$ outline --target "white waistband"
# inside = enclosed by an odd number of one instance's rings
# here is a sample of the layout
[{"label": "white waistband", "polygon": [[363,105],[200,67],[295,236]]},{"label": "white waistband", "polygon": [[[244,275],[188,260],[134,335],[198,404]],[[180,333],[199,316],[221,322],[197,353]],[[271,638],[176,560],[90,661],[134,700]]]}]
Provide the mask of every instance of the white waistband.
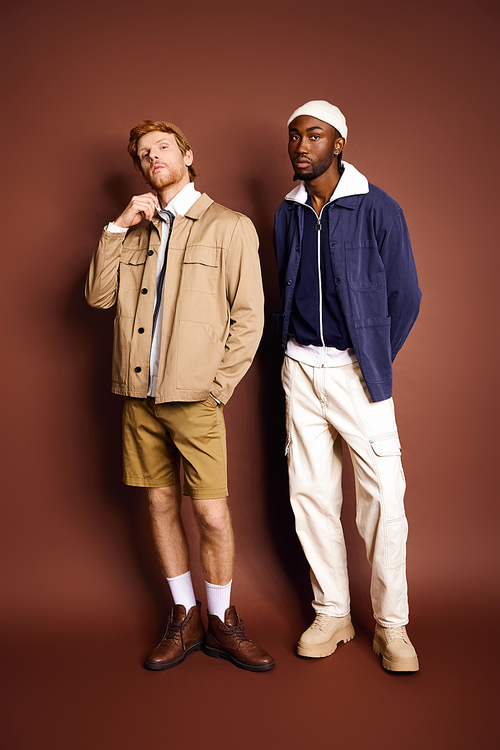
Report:
[{"label": "white waistband", "polygon": [[286,350],[286,355],[295,360],[307,365],[317,367],[338,367],[357,362],[357,358],[353,348],[349,348],[345,350],[339,350],[334,347],[320,347],[312,345],[300,345],[293,339],[289,339]]}]

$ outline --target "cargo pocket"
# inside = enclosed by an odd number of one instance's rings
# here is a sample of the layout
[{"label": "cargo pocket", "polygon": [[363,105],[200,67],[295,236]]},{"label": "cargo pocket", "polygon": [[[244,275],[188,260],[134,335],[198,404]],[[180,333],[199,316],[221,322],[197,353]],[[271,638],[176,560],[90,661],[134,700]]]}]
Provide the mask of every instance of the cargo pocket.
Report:
[{"label": "cargo pocket", "polygon": [[387,558],[386,563],[388,569],[395,569],[400,567],[406,563],[406,544],[408,532],[408,526],[406,517],[404,514],[402,517],[387,523],[385,528],[386,540],[386,546]]},{"label": "cargo pocket", "polygon": [[378,457],[393,456],[401,456],[401,448],[398,433],[395,431],[374,436],[369,438],[372,449]]},{"label": "cargo pocket", "polygon": [[384,502],[383,514],[386,557],[386,566],[390,569],[395,569],[403,565],[406,560],[406,544],[408,529],[407,520],[405,516],[404,505],[405,480],[400,458],[401,454],[401,446],[397,431],[372,436],[369,438],[372,449],[376,456],[381,460],[376,463],[382,487]]}]

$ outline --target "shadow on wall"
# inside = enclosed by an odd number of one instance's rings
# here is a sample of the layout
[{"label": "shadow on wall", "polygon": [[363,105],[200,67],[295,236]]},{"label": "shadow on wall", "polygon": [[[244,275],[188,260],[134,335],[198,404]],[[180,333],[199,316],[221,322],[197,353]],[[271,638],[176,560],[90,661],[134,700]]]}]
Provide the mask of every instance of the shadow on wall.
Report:
[{"label": "shadow on wall", "polygon": [[[145,589],[154,609],[159,609],[166,619],[170,606],[165,595],[165,582],[159,568],[150,532],[148,508],[141,490],[122,484],[121,421],[122,399],[111,393],[110,387],[114,307],[106,310],[92,308],[87,305],[84,294],[86,275],[92,252],[97,244],[103,227],[111,218],[119,215],[137,189],[130,178],[115,172],[105,177],[101,186],[101,192],[93,196],[95,207],[89,227],[89,235],[93,237],[93,243],[89,247],[87,263],[70,288],[65,307],[65,319],[71,328],[73,336],[77,336],[89,353],[87,373],[81,378],[87,389],[84,400],[92,417],[94,443],[89,458],[93,463],[98,462],[99,483],[102,487],[101,499],[105,497],[114,513],[124,525],[131,555],[144,584]],[[82,201],[90,206],[90,197]]]}]

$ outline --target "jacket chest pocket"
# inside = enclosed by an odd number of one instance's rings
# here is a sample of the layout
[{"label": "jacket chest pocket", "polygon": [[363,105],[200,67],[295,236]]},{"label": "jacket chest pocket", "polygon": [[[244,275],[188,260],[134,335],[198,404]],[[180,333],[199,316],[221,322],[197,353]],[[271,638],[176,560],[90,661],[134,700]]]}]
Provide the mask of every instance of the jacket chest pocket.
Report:
[{"label": "jacket chest pocket", "polygon": [[120,288],[127,289],[138,289],[141,285],[144,273],[146,256],[147,251],[146,248],[133,250],[127,252],[124,246],[119,267],[119,282]]},{"label": "jacket chest pocket", "polygon": [[144,262],[135,264],[133,263],[120,263],[120,289],[139,289],[142,284],[142,278],[144,275]]},{"label": "jacket chest pocket", "polygon": [[346,265],[348,282],[350,287],[353,291],[362,291],[371,290],[383,287],[385,283],[385,269],[379,254],[377,244],[374,240],[355,243],[345,243]]},{"label": "jacket chest pocket", "polygon": [[119,287],[117,303],[117,317],[134,318],[138,298],[144,283],[145,262],[146,252],[135,252],[137,253],[122,255],[119,267]]},{"label": "jacket chest pocket", "polygon": [[217,290],[217,284],[220,270],[221,254],[221,249],[214,247],[197,246],[186,248],[182,265],[182,291],[194,291],[214,295]]}]

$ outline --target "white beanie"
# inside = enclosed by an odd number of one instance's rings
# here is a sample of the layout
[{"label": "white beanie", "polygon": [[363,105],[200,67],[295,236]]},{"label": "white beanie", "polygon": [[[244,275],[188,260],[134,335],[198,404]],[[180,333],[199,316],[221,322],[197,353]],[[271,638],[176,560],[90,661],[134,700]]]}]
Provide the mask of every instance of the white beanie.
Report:
[{"label": "white beanie", "polygon": [[347,130],[346,120],[340,109],[324,100],[314,100],[307,103],[295,110],[287,122],[287,127],[296,118],[302,115],[308,115],[321,120],[333,126],[346,141],[348,129]]}]

